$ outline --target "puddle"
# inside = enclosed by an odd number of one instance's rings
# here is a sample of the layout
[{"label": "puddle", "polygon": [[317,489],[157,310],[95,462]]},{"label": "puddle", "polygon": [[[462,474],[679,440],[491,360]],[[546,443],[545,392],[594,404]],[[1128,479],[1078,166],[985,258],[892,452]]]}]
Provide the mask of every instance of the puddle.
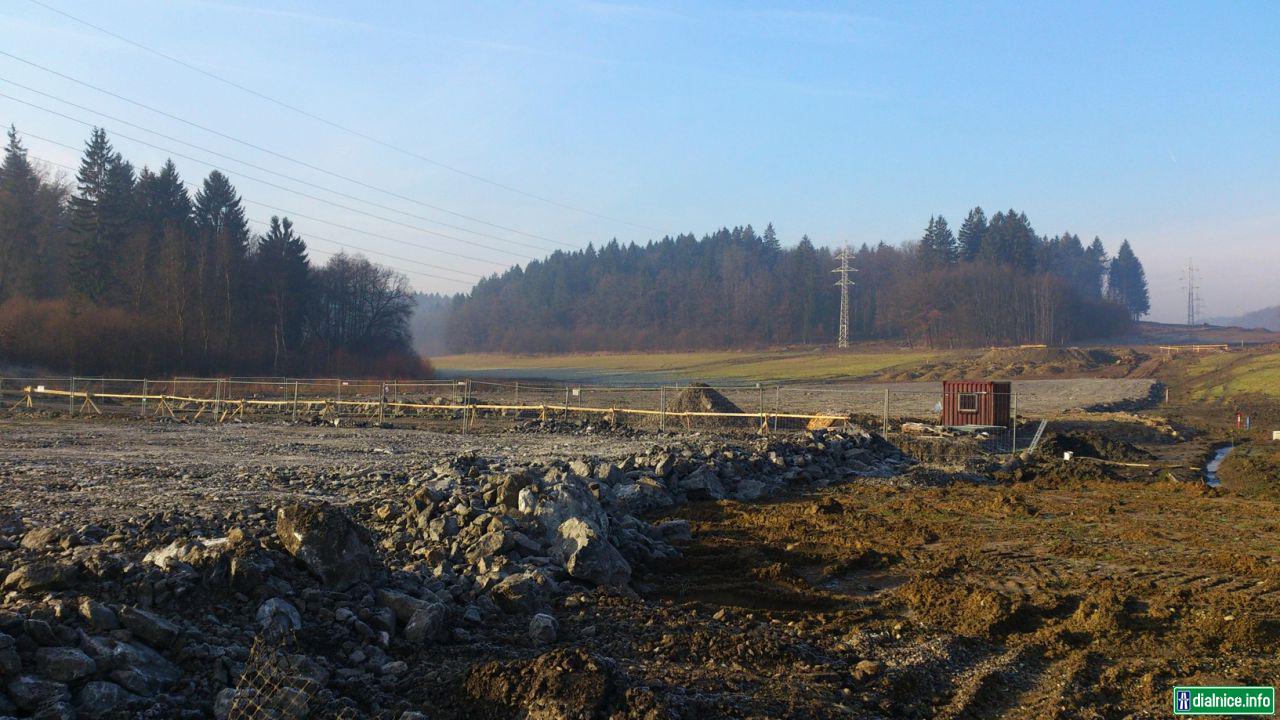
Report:
[{"label": "puddle", "polygon": [[1206,484],[1213,487],[1217,487],[1221,485],[1218,475],[1218,471],[1222,463],[1225,459],[1235,448],[1232,444],[1218,448],[1210,462],[1206,465],[1204,474]]},{"label": "puddle", "polygon": [[872,597],[884,591],[894,589],[905,583],[908,579],[906,575],[874,571],[872,572],[861,572],[839,576],[813,579],[820,581],[813,584],[815,588],[847,597],[856,598]]}]

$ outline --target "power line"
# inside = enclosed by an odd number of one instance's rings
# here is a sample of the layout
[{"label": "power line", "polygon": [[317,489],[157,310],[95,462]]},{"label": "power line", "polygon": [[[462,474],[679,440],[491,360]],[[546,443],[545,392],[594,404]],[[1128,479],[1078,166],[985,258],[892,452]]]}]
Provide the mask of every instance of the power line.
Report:
[{"label": "power line", "polygon": [[[404,262],[416,264],[479,279],[483,277],[477,274],[437,265],[369,249],[343,241],[336,241],[307,231],[304,239],[318,240],[336,245],[341,248],[350,247],[355,250]],[[401,269],[398,271],[434,279],[470,285],[471,281],[445,277],[419,271]],[[28,157],[43,163],[74,173],[76,169],[62,163],[28,153]],[[22,133],[24,137],[33,137],[48,143],[77,151],[77,148],[26,133]],[[269,226],[269,222],[246,216],[247,221],[263,226]],[[183,185],[192,189],[196,187],[193,183],[183,181]],[[316,252],[326,252],[320,250]]]},{"label": "power line", "polygon": [[[249,179],[281,189],[294,194],[324,202],[365,215],[397,224],[419,231],[459,241],[467,244],[526,259],[534,259],[517,255],[508,251],[465,240],[434,231],[394,221],[298,191],[283,187],[276,184],[239,173],[222,169],[215,165],[125,134],[113,131],[115,136],[212,167],[221,171],[240,175]],[[493,261],[407,241],[385,235],[370,232],[333,222],[296,213],[289,213],[340,228],[430,251],[449,255],[478,262],[489,263]],[[87,126],[96,127],[93,123],[13,97],[1,92],[0,96]],[[24,135],[56,144],[76,150],[76,148],[43,137],[33,133],[24,132]],[[243,201],[267,207],[274,207],[261,202],[246,199]]]},{"label": "power line", "polygon": [[[363,202],[439,224],[537,250],[545,250],[534,245],[461,228],[369,201],[298,178],[209,149],[64,99],[1,77],[0,82],[4,82],[73,107],[213,155],[234,162],[358,202]],[[225,169],[207,161],[112,130],[115,135],[182,158],[201,163],[226,173],[234,173],[257,182],[382,221],[481,248],[527,260],[536,258],[517,254],[511,251],[417,226],[351,207],[254,177],[243,172]],[[42,111],[91,127],[102,127],[97,124],[0,92],[0,96]]]},{"label": "power line", "polygon": [[522,190],[513,186],[455,167],[346,126],[275,98],[188,62],[121,35],[38,0],[29,0],[34,4],[144,51],[288,110],[354,136],[437,167],[510,192],[557,207],[646,230],[662,232],[658,229],[575,206]]},{"label": "power line", "polygon": [[[566,247],[577,248],[573,244],[488,221],[422,201],[357,179],[269,149],[143,103],[10,53],[0,49],[0,54],[66,80],[203,131],[298,165],[377,192],[473,222]],[[464,231],[498,239],[494,236],[415,215],[404,213],[412,216]],[[369,201],[363,201],[382,207],[386,207]]]}]

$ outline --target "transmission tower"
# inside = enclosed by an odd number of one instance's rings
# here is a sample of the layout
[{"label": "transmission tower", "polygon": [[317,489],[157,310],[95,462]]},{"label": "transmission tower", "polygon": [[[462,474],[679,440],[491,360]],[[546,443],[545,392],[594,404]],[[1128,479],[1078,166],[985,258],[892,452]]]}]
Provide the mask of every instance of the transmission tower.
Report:
[{"label": "transmission tower", "polygon": [[1202,299],[1199,290],[1199,286],[1196,280],[1196,271],[1190,258],[1183,274],[1182,287],[1186,291],[1187,314],[1187,326],[1193,326],[1198,324],[1201,308]]},{"label": "transmission tower", "polygon": [[857,272],[857,268],[850,267],[849,262],[853,256],[847,245],[835,256],[840,262],[840,266],[832,271],[839,274],[839,280],[834,284],[840,288],[841,296],[838,342],[838,348],[847,348],[849,344],[850,311],[849,306],[849,288],[856,283],[849,279],[849,272]]}]

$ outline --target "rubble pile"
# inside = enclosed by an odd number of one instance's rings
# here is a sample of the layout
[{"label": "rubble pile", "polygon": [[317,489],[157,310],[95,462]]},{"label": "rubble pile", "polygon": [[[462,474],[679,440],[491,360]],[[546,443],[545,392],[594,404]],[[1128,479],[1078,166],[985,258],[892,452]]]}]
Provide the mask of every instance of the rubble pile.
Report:
[{"label": "rubble pile", "polygon": [[[264,637],[297,637],[297,652],[282,653],[289,702],[316,717],[422,718],[411,665],[446,661],[436,647],[459,646],[486,653],[503,646],[552,649],[559,632],[556,601],[583,591],[630,593],[647,564],[679,554],[674,544],[690,537],[687,521],[644,519],[680,503],[725,499],[751,501],[795,485],[824,484],[856,476],[886,477],[899,473],[912,462],[878,436],[863,432],[816,431],[796,438],[734,442],[696,436],[613,461],[585,458],[545,462],[500,460],[469,454],[394,475],[361,474],[359,500],[342,508],[319,499],[299,502],[308,492],[292,475],[279,481],[291,487],[290,501],[276,508],[248,507],[229,512],[144,514],[111,523],[31,526],[18,513],[0,518],[0,718],[227,717],[237,707],[262,701],[260,689],[239,684],[255,642]],[[614,691],[592,690],[591,702],[621,703]],[[576,660],[606,684],[615,682],[591,660]]]}]

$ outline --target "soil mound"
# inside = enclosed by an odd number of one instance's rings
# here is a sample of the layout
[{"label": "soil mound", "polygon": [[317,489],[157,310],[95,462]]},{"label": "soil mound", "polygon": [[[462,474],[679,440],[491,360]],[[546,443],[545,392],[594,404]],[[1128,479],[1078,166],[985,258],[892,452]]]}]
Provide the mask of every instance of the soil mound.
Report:
[{"label": "soil mound", "polygon": [[1042,456],[1052,458],[1061,458],[1064,452],[1071,452],[1075,455],[1119,462],[1142,462],[1151,460],[1154,456],[1150,453],[1122,440],[1113,439],[1096,432],[1087,431],[1081,432],[1050,433],[1046,436],[1037,450]]},{"label": "soil mound", "polygon": [[519,718],[581,718],[612,717],[624,703],[614,669],[608,661],[594,656],[579,647],[553,650],[528,661],[483,663],[472,669],[465,681],[463,690],[472,707],[472,717],[499,720]]},{"label": "soil mound", "polygon": [[1148,358],[1128,348],[1109,349],[1097,348],[1014,347],[1010,348],[993,348],[979,355],[924,365],[895,373],[891,372],[881,379],[898,381],[1038,377],[1064,377],[1088,375],[1098,377],[1127,377]]},{"label": "soil mound", "polygon": [[[740,413],[744,411],[718,391],[704,383],[693,383],[679,391],[667,406],[667,412],[716,413]],[[718,417],[684,417],[684,424],[688,427],[699,427],[749,424],[749,419],[744,417]]]}]

